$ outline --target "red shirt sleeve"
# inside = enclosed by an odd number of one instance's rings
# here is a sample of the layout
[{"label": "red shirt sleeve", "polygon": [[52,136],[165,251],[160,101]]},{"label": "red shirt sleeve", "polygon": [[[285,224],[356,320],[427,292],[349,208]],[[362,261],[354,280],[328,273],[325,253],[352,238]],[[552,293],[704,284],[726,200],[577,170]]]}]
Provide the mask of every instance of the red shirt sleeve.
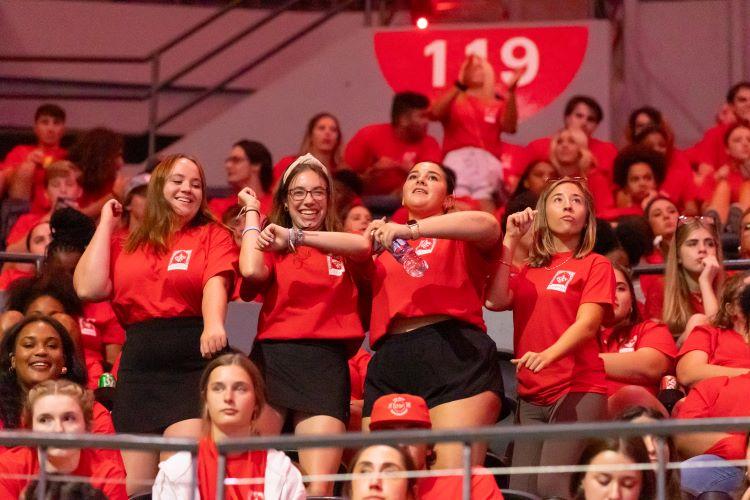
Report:
[{"label": "red shirt sleeve", "polygon": [[210,250],[204,271],[203,272],[202,282],[204,287],[209,279],[220,274],[227,274],[228,278],[228,290],[232,290],[234,285],[235,275],[233,263],[238,260],[238,249],[229,231],[218,225],[212,225],[211,230],[211,235],[209,241]]},{"label": "red shirt sleeve", "polygon": [[728,460],[737,460],[744,459],[746,455],[747,443],[744,435],[740,434],[733,434],[718,441],[703,453],[706,454],[710,454],[718,456]]},{"label": "red shirt sleeve", "polygon": [[716,340],[715,335],[717,332],[712,328],[701,325],[693,329],[687,339],[682,346],[677,357],[681,357],[691,351],[697,350],[705,352],[711,357]]},{"label": "red shirt sleeve", "polygon": [[671,333],[664,324],[648,321],[644,326],[638,341],[637,348],[649,347],[657,350],[672,360],[677,356],[677,347]]},{"label": "red shirt sleeve", "polygon": [[714,406],[722,388],[726,386],[729,377],[716,377],[703,380],[694,386],[688,394],[683,403],[679,408],[677,418],[681,419],[700,418],[717,417],[720,415],[713,415]]},{"label": "red shirt sleeve", "polygon": [[273,177],[275,181],[281,179],[284,173],[289,166],[293,163],[296,158],[295,156],[285,156],[278,161],[273,167]]},{"label": "red shirt sleeve", "polygon": [[345,148],[344,157],[344,163],[360,174],[372,166],[372,153],[369,151],[367,135],[367,127],[358,131],[351,139]]},{"label": "red shirt sleeve", "polygon": [[117,319],[109,301],[99,303],[102,316],[98,318],[97,325],[102,343],[107,344],[112,344],[123,345],[125,341],[125,332],[121,325]]},{"label": "red shirt sleeve", "polygon": [[443,156],[442,150],[436,139],[429,135],[424,138],[422,157],[417,159],[420,161],[428,161],[438,163],[442,162]]},{"label": "red shirt sleeve", "polygon": [[649,289],[645,299],[644,316],[648,319],[654,319],[660,321],[662,320],[662,316],[664,296],[664,281],[663,277],[659,277],[658,279],[654,280],[652,285]]},{"label": "red shirt sleeve", "polygon": [[580,304],[589,303],[597,303],[605,306],[605,319],[610,318],[613,313],[615,282],[614,272],[611,264],[606,258],[602,257],[593,262],[590,272],[582,293]]}]

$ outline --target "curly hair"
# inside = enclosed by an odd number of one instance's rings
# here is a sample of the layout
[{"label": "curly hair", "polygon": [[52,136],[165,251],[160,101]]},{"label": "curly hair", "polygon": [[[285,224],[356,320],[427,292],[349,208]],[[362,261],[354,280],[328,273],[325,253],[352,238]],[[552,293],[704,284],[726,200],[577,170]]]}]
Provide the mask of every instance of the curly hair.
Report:
[{"label": "curly hair", "polygon": [[664,180],[666,172],[666,161],[664,155],[644,146],[634,145],[623,148],[617,155],[614,161],[613,176],[613,181],[623,189],[627,184],[629,171],[632,166],[639,163],[646,163],[651,169],[657,186],[661,184]]},{"label": "curly hair", "polygon": [[59,377],[84,386],[87,380],[87,374],[85,364],[79,357],[74,342],[65,327],[54,318],[42,315],[29,315],[7,331],[0,342],[0,419],[5,429],[12,429],[19,428],[21,421],[21,416],[26,394],[12,367],[11,360],[14,354],[17,340],[21,332],[29,325],[38,322],[42,322],[52,327],[60,337],[67,372]]},{"label": "curly hair", "polygon": [[29,307],[34,301],[43,296],[48,296],[60,302],[66,314],[77,316],[82,315],[82,303],[76,293],[70,276],[62,276],[56,274],[43,274],[39,276],[20,278],[11,283],[8,290],[6,309],[20,312],[26,314]]}]

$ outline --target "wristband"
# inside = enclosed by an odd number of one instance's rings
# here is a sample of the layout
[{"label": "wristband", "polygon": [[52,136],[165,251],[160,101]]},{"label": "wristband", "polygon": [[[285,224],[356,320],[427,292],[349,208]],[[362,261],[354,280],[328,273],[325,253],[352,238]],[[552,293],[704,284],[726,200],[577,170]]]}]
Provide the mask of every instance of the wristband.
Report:
[{"label": "wristband", "polygon": [[241,238],[244,237],[244,236],[247,232],[254,231],[258,232],[260,235],[260,228],[256,226],[248,226],[244,228],[241,234]]},{"label": "wristband", "polygon": [[464,92],[467,90],[468,90],[468,85],[465,84],[460,82],[461,81],[457,80],[454,83],[454,85],[459,91]]},{"label": "wristband", "polygon": [[236,218],[237,219],[238,219],[249,212],[253,212],[257,213],[260,218],[260,210],[246,206],[242,207]]},{"label": "wristband", "polygon": [[289,229],[289,246],[292,252],[296,252],[296,246],[301,246],[304,241],[304,234],[303,230],[293,227]]}]

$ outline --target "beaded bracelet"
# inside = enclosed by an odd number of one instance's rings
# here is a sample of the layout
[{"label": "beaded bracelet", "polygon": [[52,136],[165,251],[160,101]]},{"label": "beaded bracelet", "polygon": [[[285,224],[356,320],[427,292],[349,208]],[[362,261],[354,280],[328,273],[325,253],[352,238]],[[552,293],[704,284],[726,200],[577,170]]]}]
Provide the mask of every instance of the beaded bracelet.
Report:
[{"label": "beaded bracelet", "polygon": [[241,238],[248,232],[253,231],[257,231],[260,235],[260,228],[256,226],[248,226],[244,228],[241,234]]},{"label": "beaded bracelet", "polygon": [[260,218],[260,215],[261,217],[260,211],[257,209],[246,206],[242,207],[236,218],[238,221],[241,217],[249,212],[256,212]]}]

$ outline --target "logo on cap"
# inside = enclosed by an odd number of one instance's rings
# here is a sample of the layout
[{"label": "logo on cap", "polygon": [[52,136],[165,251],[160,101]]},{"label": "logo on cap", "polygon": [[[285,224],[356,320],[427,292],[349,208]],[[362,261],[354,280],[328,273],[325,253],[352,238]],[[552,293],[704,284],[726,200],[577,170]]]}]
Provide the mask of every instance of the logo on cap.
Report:
[{"label": "logo on cap", "polygon": [[394,416],[401,417],[407,414],[411,408],[412,404],[403,397],[396,397],[387,405],[390,411]]},{"label": "logo on cap", "polygon": [[177,270],[187,270],[191,256],[193,250],[175,250],[172,255],[169,263],[167,269],[168,271]]}]

